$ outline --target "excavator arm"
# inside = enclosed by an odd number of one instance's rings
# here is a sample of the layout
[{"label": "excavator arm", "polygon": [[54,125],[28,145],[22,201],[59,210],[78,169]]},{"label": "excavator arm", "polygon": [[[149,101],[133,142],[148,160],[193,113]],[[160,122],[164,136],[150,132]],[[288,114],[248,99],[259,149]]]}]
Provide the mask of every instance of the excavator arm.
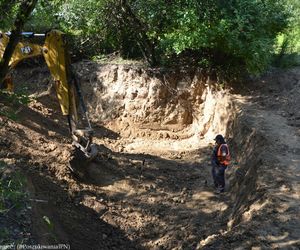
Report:
[{"label": "excavator arm", "polygon": [[[93,130],[89,121],[86,107],[82,97],[80,85],[77,77],[72,69],[68,52],[66,39],[63,32],[56,30],[52,30],[44,34],[36,34],[28,32],[21,33],[27,38],[18,43],[16,47],[9,63],[10,71],[21,61],[28,58],[42,55],[44,58],[54,80],[59,104],[63,115],[67,117],[68,122],[73,141],[73,145],[82,151],[89,158],[93,158],[97,154],[96,150],[92,146],[92,142]],[[9,41],[9,33],[0,33],[0,57],[2,57],[5,49]],[[33,43],[29,43],[30,37],[41,36],[45,39],[43,45]],[[7,76],[8,85],[8,89],[13,89],[12,82]]]}]

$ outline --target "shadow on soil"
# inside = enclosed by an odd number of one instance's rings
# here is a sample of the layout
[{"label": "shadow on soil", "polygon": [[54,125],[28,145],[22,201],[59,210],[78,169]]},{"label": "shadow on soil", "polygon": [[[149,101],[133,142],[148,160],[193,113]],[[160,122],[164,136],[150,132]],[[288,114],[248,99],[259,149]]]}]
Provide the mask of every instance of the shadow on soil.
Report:
[{"label": "shadow on soil", "polygon": [[[166,237],[173,239],[168,242],[166,248],[175,248],[177,243],[183,244],[184,249],[194,249],[200,241],[212,234],[226,229],[230,208],[229,203],[230,201],[229,194],[216,195],[211,185],[210,165],[208,165],[211,147],[204,148],[199,151],[199,159],[193,162],[188,162],[181,160],[170,160],[148,154],[139,154],[121,153],[113,152],[101,145],[102,149],[105,153],[109,152],[108,158],[98,160],[87,168],[87,176],[80,181],[90,186],[90,190],[89,195],[97,196],[97,189],[106,187],[120,183],[127,188],[116,190],[106,198],[115,204],[121,204],[123,210],[141,214],[150,220],[141,232],[134,228],[130,229],[137,234],[138,242],[145,243],[148,241]],[[126,216],[130,216],[130,213],[125,212]],[[165,236],[161,235],[163,230]],[[79,196],[84,196],[82,192]],[[121,212],[118,216],[122,216]]]},{"label": "shadow on soil", "polygon": [[36,242],[43,244],[70,244],[71,249],[143,249],[135,242],[129,240],[121,230],[114,226],[103,221],[95,211],[83,205],[74,202],[74,198],[72,194],[68,193],[68,188],[57,183],[47,174],[38,172],[34,170],[29,170],[27,174],[29,182],[29,189],[33,202],[32,227]]}]

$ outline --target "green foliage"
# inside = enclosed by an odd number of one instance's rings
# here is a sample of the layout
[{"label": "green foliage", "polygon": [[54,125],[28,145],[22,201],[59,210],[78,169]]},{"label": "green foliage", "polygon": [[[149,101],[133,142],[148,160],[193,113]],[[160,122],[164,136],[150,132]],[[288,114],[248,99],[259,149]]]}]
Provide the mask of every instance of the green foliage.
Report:
[{"label": "green foliage", "polygon": [[8,238],[9,238],[10,233],[9,232],[7,228],[0,228],[0,240],[1,238],[0,243],[4,243],[4,240]]},{"label": "green foliage", "polygon": [[289,13],[289,22],[287,27],[277,38],[277,42],[275,48],[275,53],[276,55],[273,62],[276,66],[286,68],[298,65],[300,65],[300,2],[297,0],[284,0],[286,8]]},{"label": "green foliage", "polygon": [[285,54],[280,57],[279,59],[279,61],[277,57],[275,61],[275,66],[282,68],[289,68],[297,66],[300,66],[300,57],[299,53],[291,53],[289,54]]},{"label": "green foliage", "polygon": [[178,54],[188,49],[199,50],[209,55],[210,60],[213,65],[220,65],[223,67],[242,67],[253,73],[257,73],[264,69],[270,61],[274,40],[278,32],[284,29],[286,25],[286,15],[279,1],[257,1],[245,0],[237,1],[233,0],[225,1],[215,1],[211,3],[189,0],[174,9],[170,14],[176,18],[168,18],[171,28],[166,31],[160,41],[169,53],[175,52]]},{"label": "green foliage", "polygon": [[10,110],[0,110],[0,116],[4,116],[11,120],[16,121],[17,121],[18,117],[16,111]]},{"label": "green foliage", "polygon": [[[9,209],[14,208],[20,208],[23,206],[25,197],[27,195],[24,188],[26,183],[25,178],[21,173],[17,172],[4,179],[0,179],[0,215],[9,211]],[[2,170],[8,166],[5,163],[0,161],[0,171],[4,171]]]},{"label": "green foliage", "polygon": [[[11,228],[5,226],[9,224],[5,221],[14,215],[14,217],[19,217],[19,215],[23,210],[26,204],[28,198],[28,194],[25,189],[26,181],[25,176],[19,172],[15,171],[9,173],[4,171],[10,167],[4,162],[0,160],[0,217],[2,217],[2,223],[4,223],[3,227],[0,228],[0,244],[8,244],[12,242],[12,237],[13,233]],[[23,242],[18,242],[18,240],[14,239],[15,243],[21,243]],[[13,219],[17,222],[20,219],[18,218]]]},{"label": "green foliage", "polygon": [[5,103],[6,104],[5,109],[1,108],[0,111],[0,116],[4,116],[11,120],[16,121],[17,121],[18,117],[17,112],[18,114],[17,108],[21,105],[27,105],[33,100],[26,93],[22,91],[22,90],[16,93],[14,93],[8,92],[4,90],[0,90],[0,96],[1,102]]},{"label": "green foliage", "polygon": [[18,93],[12,92],[8,92],[5,90],[0,90],[0,96],[3,101],[11,104],[16,106],[19,105],[27,105],[31,102],[31,98],[25,92],[21,91],[17,92]]},{"label": "green foliage", "polygon": [[[113,45],[117,42],[114,36],[115,30],[111,27],[109,30],[107,27],[109,22],[106,18],[108,11],[107,6],[110,1],[106,0],[98,1],[94,0],[80,1],[82,0],[53,1],[41,0],[37,5],[29,21],[26,25],[26,29],[36,32],[44,32],[50,29],[56,28],[63,31],[69,35],[68,40],[73,52],[77,56],[91,57],[103,53],[108,53],[112,52],[116,49]],[[107,47],[106,44],[110,44]]]},{"label": "green foliage", "polygon": [[[267,67],[271,60],[276,37],[290,27],[296,27],[295,18],[300,16],[297,12],[296,4],[292,9],[287,3],[295,0],[218,0],[214,1],[196,0],[176,0],[172,1],[160,0],[150,0],[146,1],[138,0],[86,0],[47,1],[43,0],[36,8],[28,25],[34,30],[53,28],[58,28],[71,35],[71,43],[72,51],[80,56],[93,57],[103,54],[119,51],[123,57],[132,58],[138,58],[142,56],[157,58],[161,64],[176,61],[182,57],[194,57],[196,62],[203,67],[219,68],[226,72],[234,71],[239,72],[247,71],[253,73],[259,73]],[[293,28],[296,33],[300,31]]]},{"label": "green foliage", "polygon": [[24,30],[28,31],[32,31],[36,33],[40,32],[44,32],[50,29],[51,28],[60,28],[58,24],[57,23],[57,14],[54,14],[59,11],[58,4],[60,3],[57,1],[46,1],[42,0],[37,2],[37,4],[32,14],[27,22],[24,27]]},{"label": "green foliage", "polygon": [[285,0],[286,4],[286,8],[289,12],[290,13],[289,24],[287,28],[282,35],[283,37],[283,41],[287,41],[286,52],[289,53],[300,53],[300,1],[296,0]]},{"label": "green foliage", "polygon": [[13,24],[15,18],[21,1],[7,0],[1,0],[0,3],[0,30],[8,30],[12,28]]}]

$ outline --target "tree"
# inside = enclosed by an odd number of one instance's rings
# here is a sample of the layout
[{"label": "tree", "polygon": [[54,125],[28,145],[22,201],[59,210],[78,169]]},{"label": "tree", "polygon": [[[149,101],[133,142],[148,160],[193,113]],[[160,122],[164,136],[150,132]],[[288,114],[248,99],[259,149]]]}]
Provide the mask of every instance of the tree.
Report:
[{"label": "tree", "polygon": [[121,0],[120,3],[121,15],[122,13],[121,18],[123,25],[129,25],[131,31],[134,35],[139,46],[141,51],[142,51],[144,57],[152,67],[157,65],[157,60],[155,52],[154,45],[150,38],[147,34],[147,26],[142,23],[142,22],[133,11],[129,3],[125,0]]},{"label": "tree", "polygon": [[0,62],[0,83],[2,83],[9,69],[9,62],[16,46],[18,44],[23,27],[25,23],[29,17],[35,6],[37,2],[37,0],[23,0],[20,4],[13,27],[11,33],[9,42],[4,52]]},{"label": "tree", "polygon": [[264,70],[269,64],[273,54],[275,41],[278,34],[285,31],[291,21],[289,6],[286,2],[300,2],[296,0],[218,0],[212,1],[200,0],[86,0],[55,0],[51,1],[41,1],[44,5],[39,5],[29,21],[30,27],[49,29],[53,25],[68,34],[72,35],[71,41],[72,51],[81,57],[92,57],[102,54],[107,54],[118,51],[123,56],[129,58],[139,58],[144,57],[150,65],[163,65],[177,64],[179,59],[193,57],[192,62],[202,67],[217,68],[227,72],[234,70],[243,72],[258,73]]},{"label": "tree", "polygon": [[287,29],[281,34],[280,38],[280,44],[281,54],[290,53],[300,53],[300,1],[296,0],[285,0],[286,9],[288,10],[290,14],[289,23]]},{"label": "tree", "polygon": [[18,0],[1,0],[0,3],[0,28],[1,30],[5,30],[10,29],[13,23],[13,20],[16,14],[16,11],[20,3],[20,1]]}]

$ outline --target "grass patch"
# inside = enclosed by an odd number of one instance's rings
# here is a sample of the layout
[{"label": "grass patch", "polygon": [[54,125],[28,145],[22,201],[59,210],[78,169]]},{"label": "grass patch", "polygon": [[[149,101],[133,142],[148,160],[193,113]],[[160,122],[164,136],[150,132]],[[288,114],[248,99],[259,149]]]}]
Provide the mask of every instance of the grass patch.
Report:
[{"label": "grass patch", "polygon": [[0,225],[1,223],[0,232],[0,244],[8,244],[13,242],[17,242],[21,243],[23,239],[18,237],[18,231],[20,232],[24,230],[22,227],[23,224],[20,222],[23,218],[20,216],[26,207],[26,202],[28,198],[28,194],[25,189],[26,183],[26,178],[21,172],[17,171],[7,172],[9,166],[4,162],[0,160]]},{"label": "grass patch", "polygon": [[11,169],[9,165],[3,161],[0,161],[0,245],[3,244],[7,245],[12,243],[17,244],[21,244],[25,243],[28,238],[23,236],[20,232],[25,232],[28,230],[23,222],[24,218],[25,220],[24,213],[26,210],[28,199],[28,193],[26,190],[27,183],[26,178],[21,172],[17,170]]},{"label": "grass patch", "polygon": [[2,116],[6,117],[11,120],[16,121],[17,121],[18,115],[18,108],[23,105],[27,105],[33,100],[25,92],[13,93],[9,92],[5,90],[0,90],[0,99],[3,106],[0,106],[0,116]]},{"label": "grass patch", "polygon": [[13,110],[9,109],[1,110],[0,108],[0,116],[3,116],[11,120],[16,121],[17,121],[17,112]]},{"label": "grass patch", "polygon": [[5,90],[0,90],[0,97],[3,103],[8,103],[14,106],[19,105],[27,105],[30,103],[32,99],[27,94],[22,91],[18,92],[20,93],[9,92]]},{"label": "grass patch", "polygon": [[[27,196],[27,194],[25,190],[26,180],[24,176],[19,172],[15,172],[8,176],[3,176],[3,174],[1,174],[0,185],[0,215],[3,214],[1,215],[8,213],[11,209],[15,208],[18,209],[23,207],[24,206],[24,202]],[[0,172],[4,172],[5,168],[9,167],[2,161],[0,161]]]}]

